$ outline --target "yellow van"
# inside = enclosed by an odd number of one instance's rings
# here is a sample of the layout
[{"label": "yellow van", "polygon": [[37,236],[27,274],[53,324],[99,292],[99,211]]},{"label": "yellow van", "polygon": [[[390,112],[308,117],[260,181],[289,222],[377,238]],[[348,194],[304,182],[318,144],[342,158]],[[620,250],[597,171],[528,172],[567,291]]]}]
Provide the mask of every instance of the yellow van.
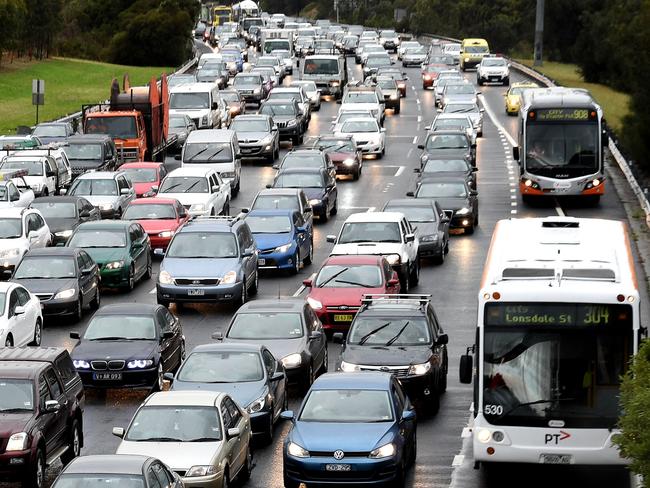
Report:
[{"label": "yellow van", "polygon": [[469,68],[474,68],[480,63],[484,56],[488,55],[490,52],[488,43],[485,39],[475,38],[462,39],[459,62],[461,71],[465,71]]}]

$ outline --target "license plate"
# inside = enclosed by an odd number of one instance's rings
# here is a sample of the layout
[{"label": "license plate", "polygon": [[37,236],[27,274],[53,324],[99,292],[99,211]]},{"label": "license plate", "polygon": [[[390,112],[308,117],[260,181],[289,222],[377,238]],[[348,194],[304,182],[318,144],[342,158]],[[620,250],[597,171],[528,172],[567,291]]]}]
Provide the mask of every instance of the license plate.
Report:
[{"label": "license plate", "polygon": [[339,322],[352,322],[353,318],[353,315],[349,314],[335,314],[334,317],[334,321]]},{"label": "license plate", "polygon": [[351,465],[349,464],[326,464],[325,468],[327,472],[328,471],[334,471],[338,472],[345,471],[351,471]]},{"label": "license plate", "polygon": [[264,259],[258,259],[258,266],[265,266],[266,264],[266,260]]},{"label": "license plate", "polygon": [[204,296],[205,292],[205,290],[201,289],[189,289],[188,291],[188,295],[191,296]]},{"label": "license plate", "polygon": [[562,465],[571,464],[572,460],[572,455],[546,454],[542,454],[540,457],[540,463],[545,464],[560,464]]},{"label": "license plate", "polygon": [[105,381],[117,381],[122,380],[122,373],[93,373],[93,378],[94,380]]}]

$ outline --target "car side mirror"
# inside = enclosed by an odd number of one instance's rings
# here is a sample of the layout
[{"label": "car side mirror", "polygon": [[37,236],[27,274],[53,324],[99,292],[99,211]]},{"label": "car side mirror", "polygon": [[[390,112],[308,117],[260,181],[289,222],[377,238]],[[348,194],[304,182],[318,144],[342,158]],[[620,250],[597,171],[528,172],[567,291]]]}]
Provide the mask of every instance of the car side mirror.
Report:
[{"label": "car side mirror", "polygon": [[336,103],[338,104],[342,104],[342,100],[337,100]]},{"label": "car side mirror", "polygon": [[172,331],[164,331],[162,335],[162,339],[172,339],[174,336],[174,332]]},{"label": "car side mirror", "polygon": [[478,172],[478,168],[476,167],[472,167],[472,170],[470,171],[474,172]]},{"label": "car side mirror", "polygon": [[419,149],[423,149],[426,147],[422,144],[418,144],[417,148]]},{"label": "car side mirror", "polygon": [[157,185],[152,185],[151,190],[152,191],[156,193],[158,192],[159,188],[159,186]]},{"label": "car side mirror", "polygon": [[415,410],[404,410],[402,413],[401,420],[404,421],[414,421],[416,418],[416,414]]},{"label": "car side mirror", "polygon": [[413,171],[414,173],[418,174],[422,172],[420,168],[414,168]]},{"label": "car side mirror", "polygon": [[80,340],[80,333],[75,331],[73,331],[69,333],[69,336],[71,339]]},{"label": "car side mirror", "polygon": [[485,109],[481,108],[479,110],[480,113],[484,113],[485,111]]},{"label": "car side mirror", "polygon": [[441,334],[438,338],[436,342],[437,345],[444,345],[448,344],[448,335],[446,334]]},{"label": "car side mirror", "polygon": [[87,276],[93,273],[94,269],[93,267],[89,267],[91,268],[86,268],[82,270],[81,269],[81,274],[85,276]]},{"label": "car side mirror", "polygon": [[250,249],[243,250],[242,257],[246,258],[248,257],[252,257],[254,254],[254,250]]},{"label": "car side mirror", "polygon": [[478,196],[478,191],[474,190],[470,190],[470,196]]},{"label": "car side mirror", "polygon": [[271,129],[273,131],[278,131],[278,127],[277,125],[273,125]]},{"label": "car side mirror", "polygon": [[124,438],[125,432],[124,428],[120,427],[113,427],[112,432],[113,435],[119,438]]},{"label": "car side mirror", "polygon": [[131,192],[130,191],[128,188],[123,188],[120,190],[120,194],[123,195],[127,195]]},{"label": "car side mirror", "polygon": [[473,356],[469,354],[465,354],[460,357],[459,378],[460,382],[464,384],[471,384],[472,380],[473,372]]},{"label": "car side mirror", "polygon": [[279,381],[285,378],[285,373],[282,371],[277,371],[270,377],[270,381],[274,382]]},{"label": "car side mirror", "polygon": [[79,214],[80,218],[86,218],[90,217],[90,211],[88,210],[82,210]]},{"label": "car side mirror", "polygon": [[334,235],[327,235],[326,237],[326,241],[329,243],[335,243],[336,241],[336,236]]},{"label": "car side mirror", "polygon": [[14,309],[14,315],[23,315],[25,312],[25,308],[22,306],[16,306]]},{"label": "car side mirror", "polygon": [[44,410],[46,413],[50,413],[59,411],[61,407],[60,403],[56,400],[47,400],[44,406]]},{"label": "car side mirror", "polygon": [[344,342],[344,334],[341,332],[337,332],[333,334],[332,339],[333,343],[338,344],[343,344]]},{"label": "car side mirror", "polygon": [[405,237],[405,241],[408,243],[416,241],[415,240],[415,235],[413,234],[407,234]]},{"label": "car side mirror", "polygon": [[313,211],[312,207],[306,207],[304,210],[305,213],[309,213],[313,212]]},{"label": "car side mirror", "polygon": [[250,212],[250,208],[246,208],[246,207],[241,209],[241,213],[242,213],[246,214]]},{"label": "car side mirror", "polygon": [[267,184],[264,186],[268,189],[270,189],[274,186],[271,184]]},{"label": "car side mirror", "polygon": [[229,428],[227,431],[227,438],[230,439],[240,436],[241,432],[239,428]]},{"label": "car side mirror", "polygon": [[170,372],[168,372],[163,374],[163,378],[171,383],[174,381],[174,374]]},{"label": "car side mirror", "polygon": [[162,257],[164,257],[164,253],[165,255],[164,249],[160,248],[155,248],[153,252],[155,256]]},{"label": "car side mirror", "polygon": [[303,280],[303,285],[306,287],[312,287],[313,283],[313,280],[310,278],[308,279]]},{"label": "car side mirror", "polygon": [[66,195],[68,192],[68,190],[64,188],[63,188],[59,190],[59,195]]},{"label": "car side mirror", "polygon": [[415,197],[415,193],[412,191],[410,191],[406,193],[406,196],[411,197]]},{"label": "car side mirror", "polygon": [[315,340],[322,338],[322,332],[320,331],[314,331],[310,333],[309,338],[310,341]]},{"label": "car side mirror", "polygon": [[386,128],[382,127],[380,130],[380,132],[384,133],[386,132]]},{"label": "car side mirror", "polygon": [[224,339],[223,332],[219,331],[218,331],[216,332],[215,332],[211,335],[212,339],[219,341],[221,341]]},{"label": "car side mirror", "polygon": [[278,164],[274,164],[273,166],[272,164],[272,169],[276,169],[277,170],[279,169],[279,165]]},{"label": "car side mirror", "polygon": [[519,161],[520,157],[520,155],[519,146],[513,146],[512,151],[514,161],[515,160]]},{"label": "car side mirror", "polygon": [[450,219],[446,216],[441,219],[441,223],[446,224],[450,222]]},{"label": "car side mirror", "polygon": [[175,160],[179,161],[181,160],[181,156],[180,154],[176,154],[174,157]]},{"label": "car side mirror", "polygon": [[280,417],[281,419],[286,420],[293,420],[294,418],[294,412],[291,410],[287,410],[282,412],[281,411]]}]

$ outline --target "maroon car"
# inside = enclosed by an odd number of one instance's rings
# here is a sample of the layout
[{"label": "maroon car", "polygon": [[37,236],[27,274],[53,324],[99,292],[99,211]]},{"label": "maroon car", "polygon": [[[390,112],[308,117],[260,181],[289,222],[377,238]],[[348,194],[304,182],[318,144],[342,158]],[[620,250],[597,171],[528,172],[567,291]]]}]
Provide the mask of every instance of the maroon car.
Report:
[{"label": "maroon car", "polygon": [[314,147],[325,151],[335,166],[337,175],[352,175],[354,180],[358,180],[361,174],[363,161],[361,150],[357,146],[355,141],[351,135],[343,136],[324,135],[318,137],[314,143]]}]

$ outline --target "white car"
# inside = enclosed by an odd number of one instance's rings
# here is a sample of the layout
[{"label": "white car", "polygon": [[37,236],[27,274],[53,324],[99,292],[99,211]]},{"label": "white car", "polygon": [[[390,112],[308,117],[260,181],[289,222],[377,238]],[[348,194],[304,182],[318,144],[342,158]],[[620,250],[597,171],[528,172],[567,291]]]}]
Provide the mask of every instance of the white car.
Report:
[{"label": "white car", "polygon": [[475,146],[477,137],[477,131],[471,119],[467,114],[459,113],[440,113],[434,120],[431,126],[424,127],[427,131],[432,132],[441,130],[458,129],[465,130],[471,141]]},{"label": "white car", "polygon": [[293,74],[293,58],[289,50],[272,50],[270,54],[275,56],[283,63],[285,72],[287,74]]},{"label": "white car", "polygon": [[117,172],[99,171],[85,173],[76,178],[72,185],[68,194],[71,196],[80,196],[86,198],[91,204],[99,209],[101,214],[102,218],[106,218],[119,219],[131,201],[135,200],[136,196],[135,190],[130,180],[122,170]]},{"label": "white car", "polygon": [[280,80],[283,79],[285,72],[284,64],[274,55],[268,55],[264,56],[260,56],[256,62],[255,67],[272,67]]},{"label": "white car", "polygon": [[26,172],[23,177],[24,181],[33,191],[35,195],[42,196],[53,195],[57,193],[58,189],[57,167],[54,159],[46,156],[27,156],[20,154],[12,154],[1,161],[0,170],[5,171],[18,171],[23,170]]},{"label": "white car", "polygon": [[384,119],[384,97],[380,88],[376,87],[374,89],[370,87],[348,87],[342,97],[340,110],[361,110],[370,111],[380,125]]},{"label": "white car", "polygon": [[6,277],[11,274],[26,252],[31,249],[48,247],[52,240],[51,232],[40,211],[30,208],[9,208],[0,210],[0,270]]},{"label": "white car", "polygon": [[427,56],[427,50],[423,45],[418,47],[413,47],[407,48],[404,52],[402,56],[402,64],[404,67],[411,66],[419,66],[423,64],[426,60]]},{"label": "white car", "polygon": [[231,185],[223,181],[216,170],[203,167],[182,167],[172,171],[164,178],[158,191],[158,197],[177,199],[186,209],[191,216],[212,215],[230,215]]},{"label": "white car", "polygon": [[13,282],[0,282],[0,345],[7,347],[40,346],[42,337],[43,321],[40,300],[21,285]]},{"label": "white car", "polygon": [[341,126],[346,120],[354,118],[376,118],[369,110],[344,110],[342,106],[331,125],[332,132],[336,132],[339,131]]},{"label": "white car", "polygon": [[12,170],[0,171],[0,209],[7,208],[25,208],[29,207],[35,198],[34,192],[24,178],[27,174],[27,170]]},{"label": "white car", "polygon": [[499,83],[505,86],[509,86],[509,69],[510,65],[506,59],[501,57],[493,57],[491,56],[483,58],[477,68],[477,84],[482,85],[486,83]]},{"label": "white car", "polygon": [[363,51],[361,55],[361,63],[364,64],[366,63],[369,55],[372,54],[386,54],[386,50],[379,44],[369,45],[364,46]]},{"label": "white car", "polygon": [[268,100],[289,100],[292,98],[297,101],[303,115],[309,121],[311,117],[311,105],[310,100],[303,88],[299,86],[297,87],[276,87],[272,89],[268,96]]},{"label": "white car", "polygon": [[407,48],[417,48],[421,46],[421,44],[417,41],[402,41],[399,47],[398,48],[397,53],[398,59],[400,59],[401,60],[403,55]]},{"label": "white car", "polygon": [[291,81],[289,87],[303,87],[306,94],[309,99],[312,109],[316,111],[320,110],[321,104],[321,91],[317,87],[314,81],[301,80]]},{"label": "white car", "polygon": [[336,136],[348,136],[350,134],[363,154],[375,154],[379,159],[385,154],[385,128],[380,127],[378,122],[373,118],[351,118],[342,123],[338,131],[334,132]]}]

